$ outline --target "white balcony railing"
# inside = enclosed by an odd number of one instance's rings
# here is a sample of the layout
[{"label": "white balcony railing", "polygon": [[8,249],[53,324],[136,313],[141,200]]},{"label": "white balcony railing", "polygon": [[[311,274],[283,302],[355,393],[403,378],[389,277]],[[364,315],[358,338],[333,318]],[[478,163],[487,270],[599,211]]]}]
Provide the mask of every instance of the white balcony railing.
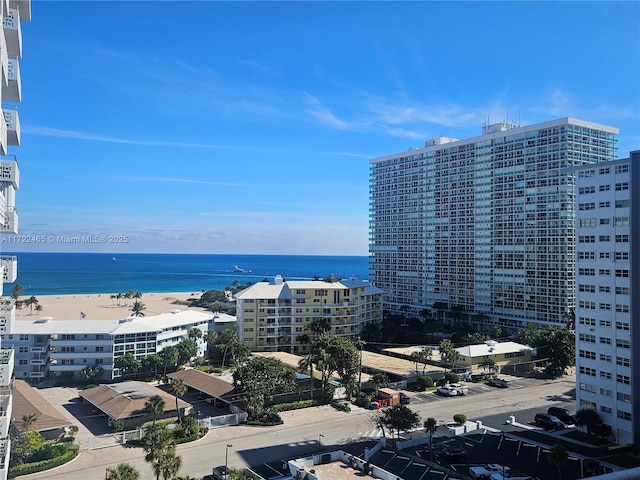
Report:
[{"label": "white balcony railing", "polygon": [[3,283],[14,283],[17,279],[17,256],[4,256],[0,258],[0,266],[4,267],[3,278]]},{"label": "white balcony railing", "polygon": [[2,79],[1,77],[3,91],[8,85],[9,75],[9,61],[7,49],[6,42],[4,35],[0,35],[0,68],[2,68]]},{"label": "white balcony railing", "polygon": [[15,109],[6,109],[2,109],[7,130],[7,142],[8,146],[20,146],[21,135],[21,131],[18,111]]},{"label": "white balcony railing", "polygon": [[30,22],[31,20],[31,0],[11,0],[8,2],[9,8],[17,8],[20,12],[20,20]]},{"label": "white balcony railing", "polygon": [[13,207],[7,207],[4,217],[4,222],[0,224],[0,233],[9,234],[18,234],[18,217],[17,210]]},{"label": "white balcony railing", "polygon": [[[7,71],[5,85],[2,89],[2,99],[12,102],[18,102],[22,101],[22,80],[20,77],[20,64],[17,58],[7,58],[7,63],[2,65],[6,65],[6,73]],[[0,41],[0,49],[4,41],[4,39]],[[7,52],[7,47],[5,46],[3,51]],[[0,61],[4,62],[4,58],[0,58]]]},{"label": "white balcony railing", "polygon": [[16,308],[15,305],[0,305],[0,334],[6,333],[8,334],[12,332],[15,321]]},{"label": "white balcony railing", "polygon": [[0,162],[0,182],[7,182],[11,183],[14,189],[17,190],[19,189],[20,179],[20,172],[17,160],[2,159]]},{"label": "white balcony railing", "polygon": [[9,461],[10,449],[11,444],[10,437],[6,437],[8,438],[0,439],[0,480],[6,480],[8,476]]},{"label": "white balcony railing", "polygon": [[8,436],[10,423],[12,418],[12,397],[11,392],[7,391],[0,395],[0,438],[4,438]]},{"label": "white balcony railing", "polygon": [[3,19],[3,27],[6,40],[8,55],[12,57],[22,58],[22,39],[20,19],[20,13],[18,9],[10,8],[6,13]]},{"label": "white balcony railing", "polygon": [[15,356],[13,349],[0,349],[0,386],[8,386],[10,383],[14,368]]}]

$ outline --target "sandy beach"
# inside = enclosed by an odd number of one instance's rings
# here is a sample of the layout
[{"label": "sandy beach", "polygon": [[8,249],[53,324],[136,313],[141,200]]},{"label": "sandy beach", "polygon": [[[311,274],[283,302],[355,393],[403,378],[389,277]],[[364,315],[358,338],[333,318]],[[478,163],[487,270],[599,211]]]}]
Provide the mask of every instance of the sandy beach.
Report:
[{"label": "sandy beach", "polygon": [[[134,299],[111,299],[111,294],[80,294],[76,295],[48,295],[36,296],[38,302],[43,308],[41,312],[34,311],[30,314],[30,307],[24,307],[16,311],[16,320],[24,320],[48,317],[59,320],[82,320],[81,311],[85,315],[84,320],[117,320],[130,315]],[[190,308],[185,305],[174,304],[175,300],[182,301],[195,297],[199,297],[200,292],[173,292],[171,293],[144,293],[140,300],[146,307],[144,313],[147,317],[169,312],[174,309],[186,310]],[[29,297],[23,296],[19,300],[24,300]],[[206,311],[199,307],[195,310]]]}]

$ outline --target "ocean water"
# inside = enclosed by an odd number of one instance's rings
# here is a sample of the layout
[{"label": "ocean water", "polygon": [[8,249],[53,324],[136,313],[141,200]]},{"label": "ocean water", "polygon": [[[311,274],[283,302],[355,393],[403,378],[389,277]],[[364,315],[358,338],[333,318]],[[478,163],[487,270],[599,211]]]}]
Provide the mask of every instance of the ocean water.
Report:
[{"label": "ocean water", "polygon": [[[25,289],[22,295],[89,294],[114,294],[132,289],[143,293],[158,292],[197,292],[203,289],[222,289],[237,280],[241,283],[262,281],[265,277],[271,279],[278,274],[288,280],[307,279],[317,276],[323,278],[332,273],[344,279],[353,276],[364,280],[368,279],[368,256],[304,256],[282,255],[156,254],[52,253],[15,253],[3,252],[3,255],[16,255],[18,259],[18,278],[15,284],[4,284],[4,295],[10,295],[13,285],[20,284]],[[239,266],[244,272],[234,271],[233,265]]]}]

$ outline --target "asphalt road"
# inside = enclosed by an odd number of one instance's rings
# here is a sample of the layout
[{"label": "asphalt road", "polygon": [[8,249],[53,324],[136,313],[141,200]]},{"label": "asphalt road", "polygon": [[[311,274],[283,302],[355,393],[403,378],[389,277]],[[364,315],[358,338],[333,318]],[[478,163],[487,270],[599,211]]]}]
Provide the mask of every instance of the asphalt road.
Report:
[{"label": "asphalt road", "polygon": [[[373,412],[356,408],[350,413],[339,412],[329,407],[317,407],[310,409],[283,413],[285,424],[277,427],[251,427],[247,426],[225,427],[210,431],[206,437],[200,441],[177,447],[184,463],[180,473],[200,478],[211,473],[212,467],[224,464],[228,452],[228,466],[239,468],[286,460],[324,449],[338,448],[345,443],[364,449],[358,442],[367,437],[375,438],[380,436],[371,419]],[[442,397],[433,393],[416,393],[408,392],[412,399],[410,407],[421,415],[422,419],[433,417],[441,424],[451,422],[454,414],[463,413],[471,420],[481,420],[492,426],[503,425],[510,415],[515,415],[517,422],[526,423],[538,411],[545,411],[550,406],[563,406],[573,408],[575,392],[575,376],[555,380],[520,379],[507,389],[499,389],[482,385],[472,385],[469,394],[461,397]],[[144,460],[142,450],[138,448],[117,446],[82,452],[79,458],[71,463],[50,471],[21,477],[27,479],[51,479],[80,480],[104,478],[105,468],[126,461],[140,470],[142,480],[151,480],[155,478],[149,465]]]}]

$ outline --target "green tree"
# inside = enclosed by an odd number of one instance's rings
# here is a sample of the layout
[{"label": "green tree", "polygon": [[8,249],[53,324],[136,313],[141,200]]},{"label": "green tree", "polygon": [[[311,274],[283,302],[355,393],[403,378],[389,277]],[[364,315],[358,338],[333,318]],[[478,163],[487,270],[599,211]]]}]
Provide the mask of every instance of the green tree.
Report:
[{"label": "green tree", "polygon": [[12,289],[11,298],[15,302],[17,302],[24,291],[24,289],[20,284],[16,284]]},{"label": "green tree", "polygon": [[430,448],[430,461],[433,461],[433,438],[438,426],[436,419],[432,417],[430,417],[425,420],[424,425],[425,431],[430,434],[429,442]]},{"label": "green tree", "polygon": [[374,418],[374,422],[378,428],[382,428],[383,432],[385,427],[390,431],[392,438],[395,431],[398,437],[403,432],[408,431],[421,425],[420,415],[404,405],[395,405],[395,406],[381,410]]},{"label": "green tree", "polygon": [[386,374],[381,372],[377,372],[371,376],[371,381],[373,384],[376,391],[377,392],[380,387],[387,387],[389,383],[389,378]]},{"label": "green tree", "polygon": [[175,395],[176,410],[180,424],[182,424],[182,416],[179,407],[178,401],[178,397],[183,395],[187,392],[188,388],[187,384],[186,384],[182,378],[175,378],[171,383],[169,388],[171,392]]},{"label": "green tree", "polygon": [[131,308],[132,315],[135,316],[141,317],[145,316],[144,310],[146,310],[146,308],[145,304],[141,302],[136,300],[133,304]]},{"label": "green tree", "polygon": [[426,348],[426,349],[417,350],[412,352],[410,358],[415,364],[416,372],[416,376],[418,373],[418,364],[422,364],[422,374],[424,375],[426,368],[430,361],[433,353],[431,349]]},{"label": "green tree", "polygon": [[480,368],[481,366],[485,372],[489,371],[493,371],[496,367],[496,363],[492,358],[488,357],[487,357],[480,363],[479,364]]},{"label": "green tree", "polygon": [[21,425],[22,431],[27,431],[31,430],[37,421],[38,417],[39,416],[35,413],[31,413],[27,414],[23,414],[21,418]]},{"label": "green tree", "polygon": [[229,354],[234,365],[234,366],[239,367],[240,363],[248,359],[251,353],[250,347],[246,343],[242,342],[237,342],[232,344],[229,348]]},{"label": "green tree", "polygon": [[518,342],[525,344],[537,349],[538,353],[538,357],[545,360],[547,369],[563,371],[568,367],[575,365],[575,333],[567,329],[554,326],[540,328],[532,324],[530,324],[518,331],[516,337]]},{"label": "green tree", "polygon": [[197,344],[203,337],[203,331],[198,328],[193,327],[189,330],[188,334],[188,338]]},{"label": "green tree", "polygon": [[106,471],[106,480],[138,480],[140,477],[140,472],[136,468],[131,465],[127,463],[120,463],[113,467],[108,467]]},{"label": "green tree", "polygon": [[11,438],[11,449],[10,453],[12,465],[18,465],[26,462],[37,452],[43,448],[45,443],[44,439],[40,433],[36,431],[27,431],[19,435]]},{"label": "green tree", "polygon": [[548,461],[557,468],[558,472],[558,479],[561,480],[562,478],[562,467],[568,462],[569,456],[566,450],[562,445],[556,444],[550,448],[548,455]]},{"label": "green tree", "polygon": [[153,353],[146,356],[142,358],[140,370],[146,377],[152,376],[156,376],[158,369],[163,365],[163,359],[160,355]]},{"label": "green tree", "polygon": [[115,358],[114,363],[114,367],[120,370],[121,376],[126,377],[133,377],[139,370],[141,365],[140,361],[136,359],[133,353],[129,352]]},{"label": "green tree", "polygon": [[265,406],[265,402],[270,400],[274,394],[294,392],[296,379],[294,370],[284,365],[280,360],[266,357],[253,357],[235,371],[233,375],[234,383],[237,392],[242,395],[247,408],[247,412],[251,418],[255,418],[261,414]]},{"label": "green tree", "polygon": [[176,476],[182,466],[182,459],[176,452],[175,446],[173,445],[168,448],[160,452],[153,463],[152,468],[154,469],[154,473],[158,474],[158,471],[162,476],[163,480],[168,480]]},{"label": "green tree", "polygon": [[175,345],[175,347],[178,353],[178,365],[184,365],[190,362],[196,355],[197,351],[197,347],[194,341],[187,338],[183,338],[179,343]]},{"label": "green tree", "polygon": [[593,409],[584,408],[577,411],[575,415],[575,422],[576,426],[581,427],[586,427],[587,433],[592,435],[597,430],[598,426],[603,423],[601,418],[599,414]]},{"label": "green tree", "polygon": [[452,368],[455,364],[461,357],[459,353],[455,348],[451,341],[447,339],[440,341],[439,348],[440,355],[446,372],[448,365]]},{"label": "green tree", "polygon": [[360,356],[358,348],[350,341],[345,338],[334,335],[330,333],[322,333],[312,341],[311,348],[311,355],[316,357],[316,367],[323,373],[323,390],[326,390],[326,386],[331,374],[335,372],[346,389],[349,396],[354,396],[357,385],[357,376],[359,369]]},{"label": "green tree", "polygon": [[144,412],[152,416],[154,425],[156,422],[157,418],[163,414],[165,410],[165,402],[163,398],[158,395],[154,395],[149,398],[145,403]]},{"label": "green tree", "polygon": [[226,361],[226,357],[228,352],[232,345],[238,343],[238,339],[237,332],[232,329],[225,329],[218,338],[220,342],[216,345],[216,349],[222,352],[222,365],[224,368]]},{"label": "green tree", "polygon": [[30,309],[30,311],[29,315],[32,315],[33,311],[33,308],[39,303],[38,299],[34,296],[31,296],[26,302]]},{"label": "green tree", "polygon": [[167,346],[161,350],[159,354],[162,359],[163,377],[166,382],[167,374],[167,370],[170,368],[175,368],[178,362],[179,356],[179,352],[175,346]]},{"label": "green tree", "polygon": [[80,376],[85,379],[89,379],[98,378],[102,376],[104,372],[103,368],[97,365],[91,365],[93,366],[88,366],[82,369],[79,373]]},{"label": "green tree", "polygon": [[143,449],[145,453],[145,461],[152,464],[152,467],[156,476],[156,480],[159,480],[162,470],[159,460],[162,458],[164,452],[172,448],[174,448],[173,437],[170,431],[166,430],[163,425],[158,424],[154,423],[146,428],[144,437],[142,438]]},{"label": "green tree", "polygon": [[477,330],[484,331],[484,325],[488,323],[490,319],[490,315],[486,312],[481,311],[476,313],[473,317],[475,322],[476,322],[478,326]]}]

